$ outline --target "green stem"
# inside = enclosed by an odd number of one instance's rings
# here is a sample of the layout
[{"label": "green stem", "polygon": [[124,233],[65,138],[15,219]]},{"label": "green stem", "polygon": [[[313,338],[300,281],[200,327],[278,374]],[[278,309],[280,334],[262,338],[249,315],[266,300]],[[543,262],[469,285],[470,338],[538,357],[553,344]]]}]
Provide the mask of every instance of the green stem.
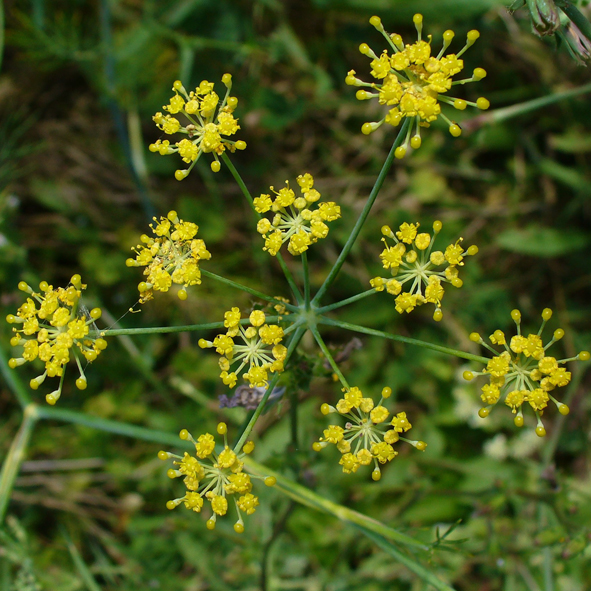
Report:
[{"label": "green stem", "polygon": [[344,387],[348,390],[350,389],[349,385],[347,381],[340,370],[328,348],[324,342],[317,328],[313,327],[311,331],[316,341],[320,347],[325,356],[329,362],[333,370],[339,378]]},{"label": "green stem", "polygon": [[[569,416],[559,415],[555,422],[549,440],[544,447],[542,453],[542,459],[540,471],[541,473],[545,471],[553,461],[554,455],[564,428]],[[573,378],[568,386],[568,389],[563,399],[563,403],[569,407],[581,383],[585,371],[579,371],[573,372]]]},{"label": "green stem", "polygon": [[302,265],[303,270],[304,288],[304,304],[306,310],[310,310],[310,287],[309,270],[307,257],[307,253],[303,252],[301,255]]},{"label": "green stem", "polygon": [[12,442],[0,473],[0,524],[3,522],[16,478],[25,455],[28,444],[34,427],[37,421],[41,417],[38,413],[38,408],[35,404],[31,403],[25,407],[23,419],[20,428]]},{"label": "green stem", "polygon": [[426,342],[416,339],[393,334],[345,322],[327,318],[319,318],[318,323],[337,327],[361,333],[384,338],[391,340],[414,345],[480,363],[487,364],[489,360],[488,358],[472,354],[446,347]]},{"label": "green stem", "polygon": [[430,550],[428,546],[417,540],[385,525],[380,522],[358,512],[333,502],[323,497],[309,489],[264,466],[253,461],[250,456],[246,456],[243,461],[250,471],[260,476],[274,476],[277,480],[275,488],[301,504],[335,516],[345,522],[363,527],[393,542],[417,548],[426,552]]},{"label": "green stem", "polygon": [[430,584],[439,591],[455,591],[452,587],[441,581],[433,574],[419,563],[414,560],[402,552],[393,544],[379,535],[372,532],[368,532],[365,528],[359,527],[367,537],[373,540],[384,551],[392,555],[395,559],[417,575],[424,581]]},{"label": "green stem", "polygon": [[591,92],[591,83],[580,87],[542,97],[507,107],[493,110],[493,111],[479,115],[462,123],[462,127],[467,130],[473,131],[486,124],[497,123],[502,122],[517,116],[539,109],[548,105]]},{"label": "green stem", "polygon": [[298,311],[298,307],[278,300],[274,297],[249,287],[205,270],[201,269],[202,275],[209,277],[227,285],[246,292],[263,300],[269,301],[274,304],[279,304],[292,311]]},{"label": "green stem", "polygon": [[94,578],[94,577],[91,571],[84,561],[80,553],[71,538],[68,532],[63,527],[62,531],[67,547],[73,562],[82,580],[87,591],[102,591]]},{"label": "green stem", "polygon": [[[225,152],[222,153],[222,158],[238,185],[244,195],[254,211],[256,216],[260,219],[261,217],[254,208],[253,199],[241,176]],[[277,253],[276,257],[283,271],[287,281],[294,295],[298,304],[302,304],[302,296],[290,270],[289,269],[280,253]]]},{"label": "green stem", "polygon": [[316,312],[318,315],[323,314],[363,299],[373,294],[377,293],[375,289],[372,288],[368,290],[346,299],[340,301],[317,309]]},{"label": "green stem", "polygon": [[395,151],[401,144],[406,135],[407,130],[411,124],[411,118],[406,118],[393,144],[389,154],[381,170],[371,191],[367,201],[347,241],[329,273],[324,282],[312,300],[312,304],[318,304],[328,289],[334,281],[346,259],[358,236],[369,214],[395,158]]},{"label": "green stem", "polygon": [[81,412],[53,407],[44,406],[37,408],[37,412],[38,418],[43,419],[56,420],[80,425],[120,435],[142,440],[160,443],[173,446],[179,446],[178,436],[165,432],[125,423],[92,416],[86,414]]},{"label": "green stem", "polygon": [[[239,439],[235,445],[233,450],[241,450],[263,410],[269,397],[278,381],[281,376],[280,372],[274,374],[268,385],[265,393],[256,409],[250,419]],[[301,327],[301,326],[296,329],[294,334],[291,338],[289,343],[286,357],[283,364],[286,364],[307,329],[306,327]]]},{"label": "green stem", "polygon": [[20,405],[24,410],[31,402],[31,400],[28,392],[20,379],[13,369],[8,366],[8,361],[6,353],[0,342],[0,371],[10,389],[15,395]]},{"label": "green stem", "polygon": [[[114,329],[100,330],[99,333],[105,336],[132,335],[153,334],[159,334],[185,332],[191,332],[203,330],[224,329],[224,321],[221,322],[217,322],[201,324],[165,327],[152,327],[128,329]],[[267,322],[275,322],[279,321],[280,316],[270,316],[266,318]],[[240,321],[241,324],[248,324],[249,320],[247,318]],[[281,319],[285,320],[287,317],[281,315]],[[277,302],[282,304],[284,302]]]}]

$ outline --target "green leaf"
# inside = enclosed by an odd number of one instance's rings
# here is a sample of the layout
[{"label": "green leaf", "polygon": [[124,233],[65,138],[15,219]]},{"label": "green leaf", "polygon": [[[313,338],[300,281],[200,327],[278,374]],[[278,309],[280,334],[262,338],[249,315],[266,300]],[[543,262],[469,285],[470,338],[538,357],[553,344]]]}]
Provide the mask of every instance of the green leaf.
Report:
[{"label": "green leaf", "polygon": [[539,226],[531,226],[524,229],[509,229],[499,235],[496,240],[499,246],[510,251],[542,258],[561,256],[584,248],[589,242],[589,237],[582,232],[574,231],[565,232],[557,229]]}]

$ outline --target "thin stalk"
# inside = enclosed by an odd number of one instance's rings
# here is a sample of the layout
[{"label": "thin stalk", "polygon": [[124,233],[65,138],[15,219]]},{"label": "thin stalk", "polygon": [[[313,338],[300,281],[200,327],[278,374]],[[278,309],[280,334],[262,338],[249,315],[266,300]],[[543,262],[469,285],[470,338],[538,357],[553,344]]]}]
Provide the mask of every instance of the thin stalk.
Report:
[{"label": "thin stalk", "polygon": [[[291,444],[294,452],[299,449],[298,424],[298,402],[299,402],[297,390],[294,389],[289,392],[290,406],[290,422]],[[293,457],[293,454],[290,454],[290,457]]]},{"label": "thin stalk", "polygon": [[66,530],[62,528],[62,534],[65,540],[67,548],[74,564],[82,580],[87,591],[101,591],[101,590],[92,573],[82,557],[79,551],[73,542],[70,536]]},{"label": "thin stalk", "polygon": [[31,403],[31,400],[28,392],[22,382],[13,369],[9,367],[6,353],[0,342],[0,372],[9,388],[15,395],[19,403],[23,410]]},{"label": "thin stalk", "polygon": [[91,416],[81,412],[53,407],[44,406],[37,408],[37,412],[38,418],[43,419],[56,420],[85,426],[112,433],[137,439],[165,444],[173,446],[179,446],[178,436],[165,432],[125,423]]},{"label": "thin stalk", "polygon": [[347,305],[363,299],[373,294],[377,293],[375,289],[372,288],[368,290],[346,299],[340,301],[317,309],[316,313],[320,315]]},{"label": "thin stalk", "polygon": [[330,286],[331,286],[339,272],[356,240],[369,214],[395,158],[395,151],[402,143],[406,135],[407,130],[411,124],[411,119],[406,118],[393,144],[389,154],[378,176],[365,205],[347,241],[329,273],[324,282],[312,300],[312,304],[318,304]]},{"label": "thin stalk", "polygon": [[480,363],[487,364],[490,359],[477,355],[430,343],[416,339],[393,334],[345,322],[327,318],[319,318],[318,323],[337,327],[361,333],[384,338],[433,350]]},{"label": "thin stalk", "polygon": [[315,339],[325,356],[329,362],[333,370],[345,388],[348,390],[349,386],[347,381],[343,375],[333,357],[328,348],[324,342],[317,328],[315,326],[311,331]]},{"label": "thin stalk", "polygon": [[[544,472],[553,461],[555,452],[567,420],[569,416],[559,415],[555,421],[549,440],[544,447],[542,454],[542,459],[540,472]],[[563,403],[569,407],[580,385],[584,372],[579,370],[573,373],[573,378],[568,386],[568,389],[563,399]]]},{"label": "thin stalk", "polygon": [[[152,327],[128,329],[114,329],[100,330],[99,334],[106,336],[133,335],[154,334],[159,334],[185,332],[191,332],[203,330],[224,329],[224,321],[202,324],[165,327]],[[270,316],[266,318],[267,322],[275,322],[279,321],[279,316]],[[240,324],[249,324],[249,319],[242,319]],[[285,315],[280,318],[285,321]]]},{"label": "thin stalk", "polygon": [[[270,395],[282,374],[280,373],[275,373],[268,385],[266,391],[240,437],[234,447],[235,450],[240,450],[246,441],[263,410]],[[308,328],[300,326],[296,330],[289,343],[286,357],[284,363],[286,364],[307,329]]]},{"label": "thin stalk", "polygon": [[439,591],[455,591],[452,587],[441,581],[429,570],[413,559],[399,550],[396,546],[381,536],[366,530],[366,528],[357,526],[365,535],[376,543],[384,551],[392,555],[395,559],[417,575],[424,581],[430,584]]},{"label": "thin stalk", "polygon": [[[222,154],[222,158],[238,185],[244,195],[258,218],[262,217],[254,209],[253,199],[241,176],[227,155],[225,151]],[[299,305],[302,303],[302,296],[291,272],[287,266],[281,254],[282,253],[277,253],[276,257],[282,269],[288,283]]]},{"label": "thin stalk", "polygon": [[278,300],[272,296],[270,296],[259,291],[231,280],[205,270],[201,269],[202,275],[206,276],[225,284],[248,293],[259,298],[275,304],[279,304],[292,311],[298,311],[298,307]]},{"label": "thin stalk", "polygon": [[21,465],[24,459],[27,447],[34,427],[37,421],[40,417],[38,413],[38,407],[32,403],[25,407],[23,418],[20,428],[12,442],[0,473],[0,524],[3,522],[14,485],[17,476]]},{"label": "thin stalk", "polygon": [[309,270],[307,257],[307,253],[304,251],[301,255],[303,273],[304,287],[304,304],[306,310],[310,310],[310,287]]},{"label": "thin stalk", "polygon": [[591,82],[580,87],[552,94],[527,101],[481,114],[462,123],[462,128],[473,131],[487,124],[502,122],[517,116],[545,107],[545,106],[591,92]]},{"label": "thin stalk", "polygon": [[255,462],[250,456],[246,456],[243,461],[249,470],[259,476],[274,476],[277,480],[274,488],[303,505],[330,514],[347,523],[361,526],[393,542],[420,549],[426,553],[429,549],[427,545],[376,520],[346,507],[333,502],[307,488],[264,466]]}]

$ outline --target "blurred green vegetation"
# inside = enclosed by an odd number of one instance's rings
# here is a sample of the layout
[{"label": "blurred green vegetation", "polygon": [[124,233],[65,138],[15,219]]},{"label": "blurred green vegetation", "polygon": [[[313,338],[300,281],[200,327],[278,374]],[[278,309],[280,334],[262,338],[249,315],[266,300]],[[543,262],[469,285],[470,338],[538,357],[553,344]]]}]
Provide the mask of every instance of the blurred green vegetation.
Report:
[{"label": "blurred green vegetation", "polygon": [[[453,28],[459,40],[474,27],[482,36],[465,57],[467,68],[484,67],[489,74],[481,83],[464,87],[469,99],[487,96],[495,109],[588,84],[590,71],[533,34],[523,10],[510,17],[502,0],[309,0],[245,0],[5,1],[6,32],[0,86],[0,302],[4,316],[21,305],[18,280],[65,285],[74,272],[88,284],[87,305],[103,307],[104,326],[162,326],[216,321],[229,306],[251,307],[250,298],[207,280],[183,302],[168,293],[143,306],[141,314],[125,313],[137,298],[138,270],[125,267],[125,259],[152,217],[176,208],[182,218],[196,222],[214,258],[204,268],[275,295],[289,296],[277,263],[264,253],[247,206],[225,167],[215,176],[204,161],[182,184],[174,180],[175,159],[152,154],[145,148],[160,135],[150,119],[170,97],[172,81],[180,77],[187,87],[232,73],[245,151],[232,158],[254,195],[308,170],[322,194],[342,205],[343,217],[310,253],[313,284],[319,286],[348,235],[394,138],[390,128],[363,137],[359,126],[374,116],[343,81],[350,68],[367,77],[368,61],[356,50],[361,41],[381,49],[381,37],[367,22],[377,12],[388,29],[413,38],[411,15],[420,10],[437,47],[442,31]],[[289,401],[280,402],[258,423],[256,460],[333,500],[429,542],[461,520],[447,540],[434,550],[429,566],[460,591],[584,591],[591,587],[590,379],[583,364],[570,368],[576,376],[567,391],[572,414],[560,421],[552,408],[544,418],[550,437],[537,440],[530,415],[522,432],[514,429],[509,409],[496,409],[485,422],[478,418],[478,388],[459,377],[469,364],[433,352],[362,336],[363,345],[343,366],[351,383],[373,388],[391,385],[398,410],[407,410],[419,438],[430,442],[425,454],[401,452],[376,485],[362,469],[356,475],[342,475],[335,450],[316,455],[310,448],[327,423],[318,410],[321,401],[334,401],[337,386],[319,377],[300,393],[297,450],[290,442]],[[243,590],[260,588],[261,568],[266,565],[267,589],[419,591],[427,586],[355,530],[267,489],[241,537],[227,523],[208,533],[200,515],[166,511],[164,504],[178,492],[155,455],[160,446],[79,426],[44,420],[36,427],[10,503],[11,522],[0,538],[0,589],[35,576],[45,590],[91,589],[89,575],[104,589]],[[540,311],[548,306],[556,310],[550,326],[565,328],[564,356],[591,346],[591,230],[591,108],[585,95],[491,125],[473,125],[473,132],[453,140],[439,124],[424,134],[423,147],[390,173],[362,235],[330,294],[333,301],[359,293],[379,270],[380,226],[419,220],[424,227],[442,219],[441,245],[462,236],[481,251],[463,270],[464,288],[446,294],[443,322],[435,324],[426,310],[400,318],[387,294],[379,294],[339,311],[339,319],[475,352],[468,333],[511,329],[510,310],[520,307],[526,329],[537,329]],[[59,407],[175,433],[183,428],[202,433],[223,418],[235,431],[247,415],[243,408],[218,410],[217,396],[225,392],[217,376],[217,360],[196,347],[199,333],[115,339],[88,372],[88,390],[79,393],[68,378]],[[22,416],[11,389],[2,381],[0,447],[5,456]],[[353,335],[326,329],[322,335],[331,346],[343,347]],[[2,350],[7,351],[11,327],[1,324]],[[26,385],[33,373],[25,366],[16,372]],[[317,349],[303,341],[313,360]]]}]

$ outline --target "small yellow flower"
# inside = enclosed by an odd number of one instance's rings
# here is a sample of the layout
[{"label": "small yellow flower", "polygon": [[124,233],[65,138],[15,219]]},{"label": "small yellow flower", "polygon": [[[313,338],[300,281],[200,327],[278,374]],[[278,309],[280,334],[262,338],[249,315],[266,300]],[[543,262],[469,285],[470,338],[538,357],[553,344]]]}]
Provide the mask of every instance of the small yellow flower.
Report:
[{"label": "small yellow flower", "polygon": [[410,430],[411,426],[404,412],[399,413],[387,424],[389,412],[382,404],[384,400],[390,397],[392,390],[387,387],[383,388],[381,398],[376,406],[371,398],[365,397],[358,387],[343,389],[344,395],[337,403],[335,408],[325,403],[321,407],[321,413],[326,414],[337,413],[343,416],[347,421],[344,428],[337,425],[331,425],[324,430],[323,437],[313,444],[313,449],[319,451],[329,444],[335,444],[342,455],[340,462],[344,473],[355,473],[360,465],[374,464],[372,478],[377,481],[382,477],[379,465],[391,461],[398,453],[391,445],[401,439],[422,451],[428,445],[421,441],[413,441],[400,436],[400,433]]},{"label": "small yellow flower", "polygon": [[198,228],[196,224],[179,219],[175,211],[170,211],[167,217],[154,218],[155,225],[149,225],[156,238],[152,238],[144,234],[140,238],[143,243],[132,249],[136,255],[136,259],[130,258],[126,261],[127,266],[145,266],[144,273],[148,280],[137,285],[140,293],[140,302],[144,303],[152,299],[154,291],[167,292],[173,283],[182,286],[177,295],[182,301],[187,298],[186,287],[201,284],[201,272],[198,265],[201,260],[209,260],[211,255],[202,239],[197,239]]},{"label": "small yellow flower", "polygon": [[[383,240],[385,247],[380,256],[384,268],[389,270],[396,279],[377,277],[371,279],[370,284],[377,291],[383,291],[385,287],[389,293],[396,296],[395,306],[398,313],[409,313],[418,306],[427,303],[435,303],[434,319],[439,322],[442,318],[441,301],[444,295],[443,283],[449,283],[458,288],[464,285],[458,274],[458,267],[464,265],[464,257],[474,255],[478,252],[478,248],[474,245],[465,250],[460,245],[461,239],[447,247],[445,252],[432,250],[436,236],[441,230],[442,224],[439,220],[433,223],[433,236],[427,233],[417,233],[420,224],[403,223],[395,234],[387,225],[382,227]],[[402,292],[405,282],[410,284],[410,291]],[[393,246],[388,245],[387,238],[395,241]],[[446,265],[441,271],[436,269]]]},{"label": "small yellow flower", "polygon": [[225,516],[228,511],[228,497],[234,495],[239,497],[233,497],[238,519],[234,526],[236,532],[241,533],[245,530],[241,512],[251,515],[259,504],[257,497],[251,494],[253,478],[263,480],[267,486],[273,486],[277,480],[273,477],[261,477],[250,475],[243,471],[244,466],[243,457],[254,450],[254,442],[248,441],[239,452],[229,448],[227,438],[227,426],[223,423],[219,423],[216,431],[224,437],[224,448],[218,455],[215,450],[215,441],[213,435],[207,433],[200,435],[197,440],[184,428],[179,435],[182,440],[187,440],[195,444],[196,458],[185,452],[183,456],[160,450],[158,457],[162,460],[172,459],[177,468],[170,468],[167,473],[170,478],[182,477],[187,490],[183,496],[167,502],[167,508],[171,510],[182,504],[188,509],[198,513],[203,509],[205,497],[210,504],[212,515],[206,524],[208,529],[214,529],[218,516]]},{"label": "small yellow flower", "polygon": [[[236,385],[239,374],[249,383],[251,387],[262,387],[268,385],[268,373],[283,372],[283,363],[287,354],[287,349],[281,342],[283,338],[283,330],[279,325],[266,324],[266,314],[262,311],[255,311],[250,314],[249,321],[252,326],[246,327],[240,324],[241,314],[239,308],[235,307],[225,313],[224,325],[228,329],[226,334],[218,334],[212,342],[201,338],[198,343],[201,348],[214,348],[221,357],[219,362],[222,382],[232,388]],[[235,339],[241,339],[244,344],[236,344]],[[229,371],[233,365],[238,366],[233,371]]]},{"label": "small yellow flower", "polygon": [[[327,236],[329,228],[326,224],[340,218],[340,207],[333,202],[318,202],[321,196],[319,192],[313,188],[313,176],[308,173],[296,177],[300,190],[301,196],[297,197],[286,181],[286,187],[276,192],[273,187],[269,188],[276,196],[274,200],[269,194],[262,194],[254,199],[254,208],[260,214],[273,213],[272,221],[264,217],[258,222],[257,230],[265,240],[265,245],[263,249],[273,256],[276,256],[283,243],[288,242],[288,251],[293,255],[299,255],[306,251],[310,245]],[[313,204],[317,204],[313,210]]]},{"label": "small yellow flower", "polygon": [[549,393],[557,386],[566,386],[570,381],[571,375],[562,364],[578,359],[585,361],[591,357],[587,351],[582,351],[575,357],[559,360],[546,354],[547,350],[557,341],[563,338],[565,332],[561,329],[555,330],[552,338],[545,346],[541,336],[547,322],[552,316],[552,310],[545,308],[542,313],[542,324],[537,334],[530,334],[526,337],[521,334],[521,313],[517,310],[512,310],[511,316],[516,325],[517,334],[507,342],[505,335],[501,330],[496,330],[490,337],[491,344],[503,346],[505,350],[499,353],[482,339],[478,333],[472,333],[469,339],[482,345],[494,354],[482,372],[464,371],[464,378],[470,380],[476,375],[490,375],[490,382],[482,387],[481,399],[487,405],[479,410],[479,414],[483,419],[488,415],[492,407],[505,395],[504,402],[516,415],[514,419],[515,425],[519,427],[524,425],[523,406],[527,401],[537,416],[536,433],[541,437],[545,436],[546,432],[541,419],[541,413],[547,406],[549,399],[555,404],[562,415],[569,414],[569,406],[560,402]]},{"label": "small yellow flower", "polygon": [[427,127],[440,116],[448,124],[450,134],[455,137],[461,136],[461,127],[442,113],[441,104],[447,104],[462,112],[468,105],[485,111],[490,105],[489,101],[481,96],[475,103],[446,95],[452,86],[482,80],[486,75],[486,70],[476,67],[471,77],[454,81],[453,77],[463,71],[464,63],[460,57],[480,36],[477,30],[468,31],[465,47],[457,53],[444,55],[454,37],[454,31],[448,30],[443,33],[443,47],[437,56],[431,55],[431,36],[428,42],[422,39],[423,16],[415,13],[413,20],[419,37],[415,43],[405,45],[400,35],[386,32],[379,17],[373,16],[369,21],[384,37],[390,47],[377,56],[365,42],[358,47],[361,53],[371,58],[371,74],[378,82],[368,83],[356,78],[354,69],[348,72],[346,84],[360,88],[356,94],[358,100],[378,99],[379,104],[388,107],[388,111],[382,119],[376,122],[367,122],[362,127],[363,134],[370,134],[385,123],[397,127],[405,117],[413,120],[403,143],[395,152],[396,158],[403,158],[409,146],[417,150],[421,144],[420,127]]},{"label": "small yellow flower", "polygon": [[[18,288],[30,296],[18,310],[16,315],[7,315],[7,321],[12,324],[22,324],[22,329],[12,328],[15,334],[11,340],[12,346],[23,346],[23,356],[9,359],[9,367],[14,368],[39,358],[45,365],[44,373],[31,380],[30,387],[36,391],[47,377],[61,377],[72,352],[81,375],[76,381],[77,388],[84,390],[87,386],[87,381],[78,356],[78,352],[82,354],[87,362],[93,362],[108,344],[98,331],[94,322],[101,317],[101,311],[98,307],[88,312],[80,303],[81,292],[86,288],[79,275],[74,275],[67,288],[54,288],[43,281],[39,285],[40,293],[34,292],[32,288],[24,282],[20,282]],[[46,396],[46,401],[53,406],[62,394],[62,380],[56,390]]]},{"label": "small yellow flower", "polygon": [[[203,153],[211,153],[214,158],[210,168],[217,173],[221,167],[219,156],[226,150],[233,152],[237,149],[242,150],[246,148],[246,143],[241,140],[236,141],[229,139],[241,128],[233,115],[238,103],[238,99],[229,95],[232,84],[232,76],[226,73],[221,79],[226,88],[226,93],[221,103],[219,97],[213,90],[214,84],[203,80],[194,91],[187,92],[180,80],[174,81],[173,88],[175,94],[162,109],[170,114],[156,113],[153,118],[158,128],[169,136],[179,132],[188,136],[172,146],[169,140],[158,140],[149,146],[150,151],[165,155],[178,153],[189,168],[175,171],[175,178],[180,181],[186,178]],[[177,118],[171,116],[182,113],[189,122],[183,126]]]}]

